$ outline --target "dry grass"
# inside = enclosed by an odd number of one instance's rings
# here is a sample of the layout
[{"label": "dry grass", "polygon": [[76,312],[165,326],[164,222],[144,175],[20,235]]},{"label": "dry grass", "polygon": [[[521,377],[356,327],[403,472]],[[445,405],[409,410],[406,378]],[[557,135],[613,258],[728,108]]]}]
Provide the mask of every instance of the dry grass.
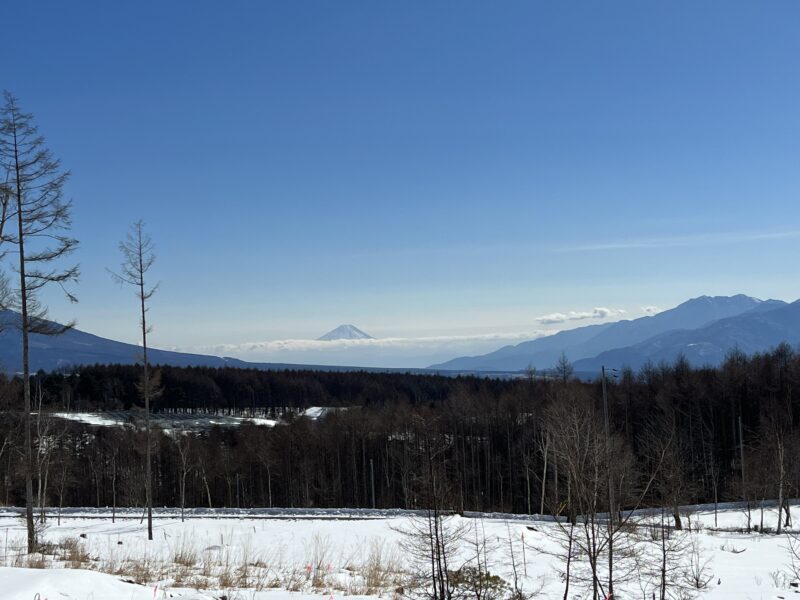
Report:
[{"label": "dry grass", "polygon": [[308,579],[305,570],[295,568],[285,571],[280,587],[281,587],[289,591],[296,592],[302,591]]},{"label": "dry grass", "polygon": [[332,569],[331,561],[332,549],[332,545],[329,536],[322,537],[317,534],[312,537],[311,548],[311,553],[307,552],[312,558],[308,575],[311,580],[311,584],[314,589],[324,589],[328,587],[328,576]]},{"label": "dry grass", "polygon": [[168,578],[172,570],[161,561],[148,556],[145,556],[137,559],[129,559],[123,562],[120,568],[122,574],[128,576],[135,582],[139,584],[148,584]]},{"label": "dry grass", "polygon": [[186,536],[182,536],[178,540],[173,552],[173,556],[172,561],[177,565],[184,567],[194,567],[198,562],[198,552],[196,548]]},{"label": "dry grass", "polygon": [[26,554],[24,540],[16,540],[8,544],[5,564],[10,566],[32,568],[60,567],[95,570],[115,575],[139,584],[150,585],[157,581],[173,586],[225,594],[232,590],[258,592],[273,588],[299,592],[355,594],[390,594],[403,580],[398,551],[385,542],[377,541],[349,548],[350,555],[334,551],[335,546],[328,536],[315,535],[308,539],[302,553],[307,558],[298,564],[296,555],[288,557],[283,545],[272,546],[263,553],[255,553],[251,539],[235,539],[232,532],[221,536],[218,544],[203,548],[188,535],[179,536],[166,548],[155,553],[133,545],[124,547],[115,537],[98,544],[98,538],[65,537],[57,541],[43,544],[39,553]]},{"label": "dry grass", "polygon": [[218,561],[218,556],[221,551],[221,547],[213,547],[211,548],[206,548],[203,552],[200,564],[200,575],[205,578],[209,578],[213,576],[214,568]]},{"label": "dry grass", "polygon": [[364,594],[371,595],[386,589],[396,587],[401,582],[402,576],[401,562],[397,550],[388,548],[383,541],[373,540],[369,550],[369,553],[360,570],[364,583]]},{"label": "dry grass", "polygon": [[210,580],[206,578],[199,575],[194,575],[185,582],[186,586],[199,591],[209,589],[212,585]]},{"label": "dry grass", "polygon": [[66,537],[61,540],[57,546],[57,556],[66,563],[66,567],[75,569],[86,568],[91,559],[85,543],[79,538],[75,537]]},{"label": "dry grass", "polygon": [[229,570],[221,570],[217,576],[217,580],[220,588],[224,589],[228,589],[232,588],[237,587],[238,579],[233,571]]},{"label": "dry grass", "polygon": [[43,554],[37,552],[37,553],[28,554],[22,551],[17,554],[15,554],[12,560],[12,566],[18,568],[41,569],[47,569],[51,564]]},{"label": "dry grass", "polygon": [[190,581],[194,576],[193,572],[189,566],[185,565],[178,565],[176,562],[176,567],[170,574],[173,580],[173,585],[180,587],[186,586],[188,581]]}]

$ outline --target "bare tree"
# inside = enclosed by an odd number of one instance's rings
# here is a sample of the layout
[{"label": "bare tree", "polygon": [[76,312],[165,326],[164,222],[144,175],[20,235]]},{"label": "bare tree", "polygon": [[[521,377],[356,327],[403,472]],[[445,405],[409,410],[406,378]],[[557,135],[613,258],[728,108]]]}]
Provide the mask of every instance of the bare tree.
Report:
[{"label": "bare tree", "polygon": [[[0,184],[0,259],[3,259],[6,253],[3,242],[6,241],[5,231],[7,223],[9,219],[9,208],[12,198],[12,191],[8,184],[9,177],[7,173],[4,183]],[[4,272],[0,271],[0,311],[5,310],[9,304],[10,296],[9,282]],[[0,330],[1,332],[6,324],[0,320]]]},{"label": "bare tree", "polygon": [[[766,455],[762,463],[771,483],[778,502],[776,533],[780,535],[783,531],[783,526],[790,526],[790,513],[788,509],[787,490],[788,484],[789,466],[796,457],[796,446],[791,424],[793,419],[791,393],[787,392],[784,398],[775,398],[766,403],[769,408],[762,420],[762,438],[759,444]],[[782,512],[786,508],[786,519],[785,523]]]},{"label": "bare tree", "polygon": [[545,506],[547,474],[548,470],[548,453],[550,445],[550,434],[546,431],[542,431],[539,441],[539,446],[541,451],[543,464],[541,482],[541,494],[539,515],[544,514]]},{"label": "bare tree", "polygon": [[22,112],[14,95],[4,92],[5,103],[0,116],[0,168],[8,174],[2,215],[16,221],[16,231],[12,233],[6,228],[3,233],[4,241],[16,246],[19,288],[11,296],[10,306],[19,310],[22,345],[22,362],[24,413],[24,458],[27,540],[28,551],[33,552],[38,544],[33,519],[33,464],[31,432],[30,334],[56,335],[67,331],[74,324],[60,325],[48,321],[46,309],[39,301],[39,292],[49,284],[54,284],[62,289],[70,301],[77,301],[66,289],[66,284],[77,281],[79,273],[77,265],[63,268],[54,267],[53,263],[71,253],[79,242],[65,234],[71,226],[71,203],[63,199],[63,189],[70,173],[61,169],[60,163],[51,153],[33,123],[32,115]]},{"label": "bare tree", "polygon": [[0,243],[4,240],[4,234],[5,226],[8,220],[9,214],[9,208],[12,198],[12,190],[8,184],[9,174],[7,174],[4,183],[0,185]]},{"label": "bare tree", "polygon": [[[577,577],[570,559],[576,549],[587,558],[589,570],[588,582],[592,591],[592,599],[600,597],[601,586],[600,565],[603,546],[603,534],[606,528],[605,521],[598,519],[607,485],[605,458],[608,454],[604,451],[606,440],[594,410],[588,398],[565,391],[559,398],[559,402],[550,405],[546,417],[546,428],[553,442],[553,461],[561,464],[569,485],[568,499],[569,525],[556,521],[569,571],[565,575],[565,588],[569,587],[571,578]],[[576,515],[580,515],[580,522],[576,523]]]},{"label": "bare tree", "polygon": [[463,545],[467,550],[469,560],[454,574],[456,579],[456,587],[465,588],[464,593],[458,596],[473,597],[477,600],[495,600],[505,592],[505,582],[499,577],[491,574],[491,558],[500,548],[500,537],[486,537],[484,521],[480,519],[473,522],[468,528],[463,540]]},{"label": "bare tree", "polygon": [[108,479],[110,479],[111,488],[112,510],[111,515],[112,523],[116,521],[117,501],[117,495],[119,475],[121,443],[120,436],[116,435],[106,435],[101,439],[103,440],[102,447],[104,458],[103,462],[106,466],[105,468],[109,470]]},{"label": "bare tree", "polygon": [[112,277],[116,282],[133,286],[140,305],[140,325],[142,340],[142,354],[143,373],[140,385],[140,389],[145,405],[146,450],[145,483],[147,514],[148,540],[153,540],[152,525],[152,447],[150,420],[150,399],[155,396],[158,390],[157,374],[151,374],[148,362],[147,334],[152,330],[147,324],[148,303],[157,290],[159,284],[149,287],[146,277],[155,260],[153,240],[144,232],[144,223],[140,220],[133,224],[125,239],[119,246],[123,259],[119,273],[112,272]]},{"label": "bare tree", "polygon": [[424,516],[411,519],[408,526],[399,530],[404,536],[401,546],[416,564],[416,575],[429,600],[453,600],[456,584],[452,562],[467,533],[467,525],[452,516],[453,491],[448,487],[446,475],[446,455],[451,442],[437,431],[438,422],[425,421],[419,414],[413,417],[414,431],[413,440],[421,466],[420,475],[421,491],[426,508]]},{"label": "bare tree", "polygon": [[414,584],[420,588],[422,596],[430,600],[453,600],[456,595],[456,587],[460,583],[454,573],[460,569],[454,569],[452,563],[458,551],[469,537],[470,524],[451,515],[444,515],[429,508],[425,515],[411,517],[405,525],[397,530],[403,536],[400,542],[400,547],[411,562]]},{"label": "bare tree", "polygon": [[51,463],[56,444],[60,441],[61,434],[55,431],[55,424],[51,414],[43,408],[44,393],[41,382],[37,377],[35,399],[36,404],[35,431],[35,463],[37,482],[36,500],[39,511],[39,521],[43,523],[46,519],[46,505]]},{"label": "bare tree", "polygon": [[[243,425],[241,429],[244,440],[244,445],[250,455],[254,456],[262,468],[266,471],[267,495],[267,504],[269,508],[273,508],[273,499],[272,484],[273,476],[272,471],[276,461],[275,456],[275,452],[270,442],[270,438],[263,433],[263,429],[255,425]],[[179,446],[179,451],[182,464],[187,464],[184,451]],[[185,445],[188,450],[188,439]],[[187,432],[184,437],[191,435]]]},{"label": "bare tree", "polygon": [[[567,387],[545,411],[544,427],[551,437],[552,465],[557,465],[567,483],[567,501],[565,505],[558,505],[553,512],[558,518],[565,511],[570,515],[566,522],[557,519],[553,531],[560,547],[556,554],[566,568],[561,572],[565,585],[565,599],[572,581],[587,584],[593,599],[613,595],[614,586],[635,578],[636,549],[628,532],[635,528],[632,517],[651,487],[664,461],[664,454],[670,446],[668,441],[660,455],[654,457],[651,469],[643,483],[639,486],[632,452],[618,432],[607,433],[599,414],[589,397],[581,393],[579,388],[571,389]],[[603,514],[602,509],[608,508],[609,488],[613,489],[615,511]]]},{"label": "bare tree", "polygon": [[635,540],[636,556],[636,571],[643,598],[651,597],[660,600],[690,600],[708,585],[712,576],[710,562],[703,557],[697,533],[670,527],[666,510],[662,507],[659,521],[653,515],[646,524],[640,525],[632,535]]},{"label": "bare tree", "polygon": [[58,478],[56,484],[56,490],[59,497],[59,504],[57,514],[57,524],[60,526],[65,493],[68,486],[71,482],[70,462],[72,458],[72,454],[68,452],[60,452],[57,458],[57,466]]},{"label": "bare tree", "polygon": [[684,529],[678,508],[692,497],[692,483],[689,473],[688,457],[692,454],[679,434],[679,428],[673,411],[665,410],[660,412],[653,418],[639,438],[639,445],[646,460],[654,467],[660,460],[661,464],[653,483],[653,491],[656,495],[659,503],[670,510],[676,530]]},{"label": "bare tree", "polygon": [[562,352],[554,368],[554,375],[557,380],[561,382],[565,387],[572,378],[574,374],[574,369],[565,352]]},{"label": "bare tree", "polygon": [[175,445],[178,452],[180,474],[179,475],[179,491],[181,515],[181,521],[184,522],[184,516],[186,497],[186,480],[192,469],[191,457],[192,445],[192,440],[195,434],[190,430],[183,431],[176,428],[174,432]]}]

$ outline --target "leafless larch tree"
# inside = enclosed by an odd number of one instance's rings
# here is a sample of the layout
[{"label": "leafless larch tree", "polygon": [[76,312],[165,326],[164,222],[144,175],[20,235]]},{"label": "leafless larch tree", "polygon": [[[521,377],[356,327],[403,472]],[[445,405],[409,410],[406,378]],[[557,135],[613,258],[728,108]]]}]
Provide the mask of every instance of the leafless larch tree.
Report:
[{"label": "leafless larch tree", "polygon": [[153,539],[152,524],[152,446],[150,416],[151,402],[159,393],[160,383],[158,373],[154,373],[149,369],[147,336],[151,329],[147,324],[148,303],[157,290],[158,285],[148,285],[146,277],[155,260],[153,240],[144,232],[144,223],[140,220],[132,225],[125,239],[119,246],[123,259],[119,272],[112,272],[112,277],[116,282],[134,287],[136,296],[139,302],[140,324],[142,343],[142,363],[143,371],[139,389],[144,401],[145,411],[146,449],[145,484],[148,536],[149,541]]},{"label": "leafless larch tree", "polygon": [[45,307],[39,302],[39,293],[51,283],[61,288],[71,302],[77,300],[65,287],[78,279],[78,266],[59,267],[58,262],[74,250],[79,242],[67,234],[71,226],[71,202],[64,200],[64,187],[69,175],[45,145],[34,124],[32,115],[22,112],[15,97],[5,91],[4,105],[0,114],[0,168],[6,175],[2,215],[6,222],[3,231],[3,242],[11,247],[9,252],[17,254],[16,266],[18,287],[9,289],[8,307],[19,311],[18,325],[21,332],[24,411],[24,459],[27,541],[28,552],[33,552],[38,547],[33,519],[33,464],[31,427],[30,334],[58,335],[71,328],[73,323],[61,325],[48,321]]}]

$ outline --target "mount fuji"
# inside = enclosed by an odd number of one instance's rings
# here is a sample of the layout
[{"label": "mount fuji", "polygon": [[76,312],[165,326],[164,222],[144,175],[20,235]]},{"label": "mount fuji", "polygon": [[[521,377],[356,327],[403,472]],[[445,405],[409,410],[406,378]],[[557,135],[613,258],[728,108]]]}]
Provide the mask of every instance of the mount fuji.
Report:
[{"label": "mount fuji", "polygon": [[344,324],[339,326],[318,338],[318,341],[354,340],[376,339],[353,325],[349,324]]}]

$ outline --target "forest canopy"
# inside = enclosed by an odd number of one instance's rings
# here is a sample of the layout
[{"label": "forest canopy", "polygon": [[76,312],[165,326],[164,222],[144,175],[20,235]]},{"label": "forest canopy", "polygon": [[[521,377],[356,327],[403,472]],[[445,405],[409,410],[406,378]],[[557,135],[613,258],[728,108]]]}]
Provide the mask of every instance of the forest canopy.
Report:
[{"label": "forest canopy", "polygon": [[[673,507],[688,503],[789,498],[800,487],[800,433],[797,426],[800,357],[786,344],[771,352],[750,357],[733,351],[721,367],[695,369],[680,357],[672,364],[647,365],[638,372],[626,370],[607,378],[608,436],[605,431],[602,381],[584,382],[571,378],[564,364],[564,377],[526,374],[514,380],[391,373],[294,371],[159,367],[162,391],[151,407],[154,412],[270,416],[281,422],[273,428],[252,425],[187,432],[156,430],[154,442],[154,504],[176,506],[425,507],[425,477],[438,477],[450,510],[570,514],[580,510],[576,487],[582,478],[577,452],[589,452],[607,472],[621,508],[637,505]],[[52,417],[55,412],[141,410],[136,366],[96,365],[64,373],[37,373],[32,378],[37,417],[35,442],[39,451],[40,502],[51,505],[143,506],[142,457],[145,445],[140,427],[100,428]],[[21,382],[17,377],[0,379],[0,406],[5,412],[0,474],[5,480],[4,502],[20,503],[23,484],[16,459]],[[318,420],[303,419],[299,412],[310,406],[349,407]],[[435,469],[424,467],[422,448],[434,448]]]}]

